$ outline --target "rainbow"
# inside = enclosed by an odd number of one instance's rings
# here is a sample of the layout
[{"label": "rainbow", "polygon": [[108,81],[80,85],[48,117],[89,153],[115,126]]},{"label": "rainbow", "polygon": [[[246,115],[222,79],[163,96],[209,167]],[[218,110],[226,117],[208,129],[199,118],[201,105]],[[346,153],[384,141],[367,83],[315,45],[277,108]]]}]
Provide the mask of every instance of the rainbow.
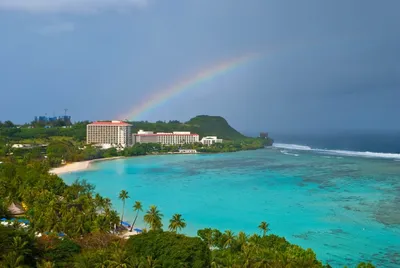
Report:
[{"label": "rainbow", "polygon": [[259,58],[261,54],[249,54],[247,55],[228,60],[217,64],[209,68],[207,68],[198,72],[194,75],[183,80],[163,90],[158,91],[137,105],[126,115],[121,118],[132,120],[135,120],[142,114],[158,106],[167,101],[176,95],[183,92],[191,89],[201,84],[214,79],[235,69],[251,61]]}]

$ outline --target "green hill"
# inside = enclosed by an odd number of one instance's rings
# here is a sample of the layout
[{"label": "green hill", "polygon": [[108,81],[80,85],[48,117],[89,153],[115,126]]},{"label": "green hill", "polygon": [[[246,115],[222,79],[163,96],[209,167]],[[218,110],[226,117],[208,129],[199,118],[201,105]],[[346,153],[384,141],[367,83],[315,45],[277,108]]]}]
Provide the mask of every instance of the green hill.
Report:
[{"label": "green hill", "polygon": [[184,123],[177,121],[171,121],[167,122],[159,121],[153,123],[145,121],[136,122],[132,122],[133,127],[132,131],[136,132],[141,129],[144,130],[158,132],[187,131],[199,134],[200,137],[209,136],[216,136],[223,139],[230,140],[238,140],[246,138],[245,136],[240,133],[230,126],[226,120],[222,117],[218,116],[213,116],[201,115],[195,117]]},{"label": "green hill", "polygon": [[[184,123],[180,122],[176,120],[151,122],[145,121],[140,121],[130,122],[132,125],[132,132],[136,133],[140,130],[159,132],[188,131],[199,134],[201,138],[205,136],[216,136],[225,140],[237,141],[242,140],[247,138],[229,125],[225,118],[219,116],[199,115]],[[73,124],[70,128],[55,127],[49,128],[40,127],[30,128],[26,127],[16,128],[5,128],[0,126],[0,141],[6,138],[15,142],[19,142],[24,141],[28,143],[46,143],[51,140],[58,139],[61,137],[68,137],[76,141],[85,142],[86,138],[86,125],[90,122],[86,121]]]},{"label": "green hill", "polygon": [[195,117],[191,119],[184,124],[190,125],[194,132],[198,133],[201,137],[208,136],[218,136],[219,138],[231,140],[236,140],[245,138],[245,136],[240,133],[229,125],[227,121],[223,117],[217,116],[200,115]]}]

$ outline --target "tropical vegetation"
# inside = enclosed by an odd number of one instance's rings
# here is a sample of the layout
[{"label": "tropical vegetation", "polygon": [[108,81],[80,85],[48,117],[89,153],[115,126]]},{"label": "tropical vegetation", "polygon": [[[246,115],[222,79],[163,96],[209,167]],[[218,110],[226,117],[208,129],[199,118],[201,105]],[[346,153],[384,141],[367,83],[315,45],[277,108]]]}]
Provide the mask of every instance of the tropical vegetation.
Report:
[{"label": "tropical vegetation", "polygon": [[162,220],[163,214],[158,210],[157,206],[153,205],[152,204],[149,209],[144,216],[144,222],[149,225],[150,229],[154,231],[161,230],[163,225]]},{"label": "tropical vegetation", "polygon": [[186,224],[184,219],[183,219],[181,214],[174,214],[172,217],[172,219],[170,219],[169,230],[176,233],[177,232],[181,230],[186,227]]},{"label": "tropical vegetation", "polygon": [[139,213],[139,212],[143,211],[143,207],[141,202],[139,201],[135,201],[134,205],[133,206],[133,211],[137,213],[136,214],[130,230],[131,231],[133,230],[133,226],[134,227],[138,217]]},{"label": "tropical vegetation", "polygon": [[[156,153],[166,149],[158,145],[144,144],[119,153],[114,150],[99,153],[96,148],[88,146],[84,149],[79,149],[79,127],[74,125],[64,129],[48,128],[55,130],[59,136],[46,136],[47,130],[41,129],[37,132],[22,128],[17,128],[10,122],[0,123],[0,220],[0,267],[10,268],[37,267],[75,267],[79,268],[92,267],[222,267],[331,267],[318,260],[316,254],[310,249],[304,249],[287,241],[287,239],[269,233],[269,225],[265,220],[258,225],[262,235],[240,232],[236,234],[230,230],[203,229],[198,231],[196,237],[190,237],[180,233],[184,232],[187,225],[183,215],[178,212],[165,222],[163,213],[157,206],[152,205],[145,209],[140,201],[135,201],[132,210],[134,217],[130,228],[125,228],[121,223],[125,218],[126,202],[130,197],[127,189],[122,189],[118,196],[121,203],[116,205],[121,209],[120,214],[114,209],[110,199],[96,193],[95,187],[82,179],[78,179],[70,185],[66,185],[60,177],[49,173],[51,167],[59,164],[62,160],[71,161],[124,154],[137,154]],[[22,138],[27,139],[42,139],[48,142],[46,147],[37,146],[21,149],[11,148],[10,143]],[[143,232],[125,239],[123,234],[133,230],[139,219],[147,225]],[[224,144],[222,148],[235,148],[236,141]],[[375,267],[369,263],[362,263],[357,267]],[[163,226],[167,222],[169,231],[164,231]]]},{"label": "tropical vegetation", "polygon": [[126,199],[130,198],[128,192],[125,190],[121,190],[121,192],[119,194],[119,199],[122,200],[123,203],[121,217],[121,222],[123,222],[124,218],[125,207],[125,203]]},{"label": "tropical vegetation", "polygon": [[[156,123],[144,122],[132,122],[133,126],[132,132],[136,132],[141,129],[159,132],[186,131],[197,133],[202,137],[209,135],[217,136],[223,139],[224,143],[214,144],[211,146],[205,146],[201,143],[172,146],[168,146],[157,144],[137,144],[132,147],[121,150],[114,148],[104,150],[91,145],[86,145],[86,127],[89,122],[87,121],[66,125],[55,124],[49,125],[45,125],[34,123],[22,125],[16,125],[10,121],[0,122],[0,160],[7,156],[11,156],[20,163],[26,163],[34,160],[41,161],[46,160],[51,167],[55,167],[64,163],[120,156],[131,156],[177,152],[181,149],[195,149],[199,152],[207,153],[230,152],[259,149],[272,144],[272,139],[268,138],[252,138],[246,137],[231,127],[224,118],[217,116],[197,116],[184,123],[174,120],[167,122],[157,121]],[[15,145],[22,145],[19,147]]]}]

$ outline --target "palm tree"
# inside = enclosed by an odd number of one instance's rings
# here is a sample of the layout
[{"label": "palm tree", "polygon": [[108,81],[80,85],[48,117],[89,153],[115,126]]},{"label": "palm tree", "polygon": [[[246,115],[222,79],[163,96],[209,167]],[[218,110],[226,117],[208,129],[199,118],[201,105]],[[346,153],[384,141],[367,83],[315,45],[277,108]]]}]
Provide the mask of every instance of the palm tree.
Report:
[{"label": "palm tree", "polygon": [[123,268],[127,268],[126,262],[127,260],[127,254],[126,252],[121,245],[120,242],[113,242],[111,247],[112,249],[109,260],[107,262],[108,266],[106,267],[112,267],[119,268],[119,267]]},{"label": "palm tree", "polygon": [[3,261],[0,263],[1,267],[8,268],[22,268],[26,267],[24,264],[24,256],[20,255],[13,251],[12,251],[7,254],[3,256]]},{"label": "palm tree", "polygon": [[0,263],[2,266],[0,267],[11,268],[20,268],[27,267],[24,265],[25,257],[31,254],[31,251],[28,246],[29,246],[27,241],[21,240],[23,239],[19,236],[15,236],[17,237],[13,237],[13,241],[11,244],[11,251],[7,254],[4,256],[3,261],[4,262]]},{"label": "palm tree", "polygon": [[249,244],[253,247],[256,253],[257,253],[261,250],[262,246],[262,241],[261,241],[262,239],[259,235],[255,234],[252,235],[252,236],[248,238],[248,240]]},{"label": "palm tree", "polygon": [[144,258],[142,259],[141,266],[138,267],[152,268],[156,268],[161,267],[159,264],[158,260],[152,258],[152,256],[146,256],[148,257],[144,259]]},{"label": "palm tree", "polygon": [[224,234],[225,241],[224,243],[224,247],[227,248],[228,248],[232,249],[232,245],[233,247],[235,237],[233,232],[229,230],[226,230]]},{"label": "palm tree", "polygon": [[161,221],[161,218],[164,216],[160,212],[155,205],[152,205],[148,211],[147,211],[145,216],[144,217],[144,221],[149,225],[151,230],[157,230],[161,229],[163,225]]},{"label": "palm tree", "polygon": [[100,197],[100,194],[96,193],[94,200],[94,201],[96,205],[97,209],[102,209],[104,201],[104,199],[101,195]]},{"label": "palm tree", "polygon": [[37,266],[37,268],[52,268],[56,267],[54,263],[50,261],[47,261],[43,260],[39,263],[38,261]]},{"label": "palm tree", "polygon": [[90,255],[88,255],[78,254],[74,259],[74,267],[77,268],[88,268],[93,267],[93,261]]},{"label": "palm tree", "polygon": [[125,190],[121,190],[121,192],[119,194],[119,199],[122,200],[123,204],[122,212],[121,217],[121,222],[123,221],[124,215],[125,200],[129,198],[130,198],[127,191]]},{"label": "palm tree", "polygon": [[186,227],[186,224],[184,219],[180,217],[183,215],[179,214],[174,214],[172,218],[173,219],[170,219],[169,229],[174,232],[176,233],[177,231],[182,229]]},{"label": "palm tree", "polygon": [[247,244],[247,243],[242,245],[242,253],[243,251],[242,258],[243,262],[242,267],[245,268],[252,267],[252,260],[253,246],[250,245],[252,244]]},{"label": "palm tree", "polygon": [[143,209],[142,205],[140,201],[135,201],[135,204],[133,206],[133,210],[136,211],[136,215],[131,227],[130,231],[132,232],[134,226],[136,222],[139,212],[139,211],[143,211]]},{"label": "palm tree", "polygon": [[264,221],[263,222],[262,221],[258,227],[261,231],[262,229],[263,235],[264,238],[266,234],[269,230],[269,224]]},{"label": "palm tree", "polygon": [[106,214],[108,214],[111,208],[111,200],[108,198],[104,198],[103,203],[103,208]]},{"label": "palm tree", "polygon": [[119,216],[117,212],[118,211],[112,210],[109,212],[108,219],[108,220],[110,224],[110,228],[115,231],[115,226],[117,226],[117,225],[120,220]]},{"label": "palm tree", "polygon": [[245,245],[247,241],[247,235],[243,232],[242,231],[238,233],[237,238],[237,243],[240,249],[243,245]]},{"label": "palm tree", "polygon": [[17,237],[13,237],[13,241],[11,245],[12,250],[16,252],[18,254],[24,256],[31,254],[31,250],[29,247],[29,243],[28,241],[24,241],[20,236],[15,236]]}]

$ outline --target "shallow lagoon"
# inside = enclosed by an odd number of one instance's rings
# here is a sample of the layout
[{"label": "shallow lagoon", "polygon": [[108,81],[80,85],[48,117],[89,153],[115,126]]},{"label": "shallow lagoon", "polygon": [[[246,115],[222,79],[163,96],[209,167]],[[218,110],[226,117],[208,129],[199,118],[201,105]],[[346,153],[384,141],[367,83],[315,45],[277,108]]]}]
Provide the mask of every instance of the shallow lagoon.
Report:
[{"label": "shallow lagoon", "polygon": [[[125,220],[132,221],[134,214],[130,208],[135,200],[141,200],[146,209],[151,204],[156,204],[164,215],[164,228],[168,227],[168,221],[172,214],[180,212],[187,223],[186,234],[195,235],[197,229],[210,227],[222,230],[230,229],[236,233],[242,231],[249,233],[259,232],[257,226],[262,221],[269,221],[272,233],[286,237],[290,242],[312,248],[320,260],[327,261],[334,267],[354,264],[361,260],[369,260],[379,267],[400,267],[400,162],[389,159],[374,159],[355,157],[348,157],[303,151],[290,151],[273,148],[269,149],[236,153],[205,155],[173,155],[140,157],[95,163],[91,170],[61,175],[68,184],[78,178],[85,179],[96,186],[96,191],[112,199],[115,208],[120,211],[122,206],[117,197],[120,190],[126,189],[131,197],[126,204]],[[139,222],[138,226],[144,226],[143,222]]]}]

